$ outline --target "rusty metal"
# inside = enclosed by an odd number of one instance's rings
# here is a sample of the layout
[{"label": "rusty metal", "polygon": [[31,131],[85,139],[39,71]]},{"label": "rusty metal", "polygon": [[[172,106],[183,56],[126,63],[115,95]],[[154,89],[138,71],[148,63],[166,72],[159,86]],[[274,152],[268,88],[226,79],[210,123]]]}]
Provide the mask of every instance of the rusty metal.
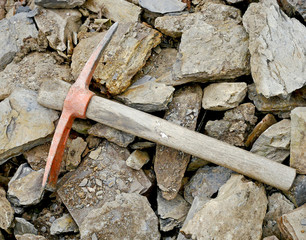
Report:
[{"label": "rusty metal", "polygon": [[74,119],[79,118],[86,119],[86,109],[94,93],[89,90],[89,86],[94,72],[97,66],[103,52],[107,46],[118,27],[118,23],[114,23],[108,31],[104,38],[103,38],[95,49],[85,65],[79,76],[75,82],[71,87],[65,100],[63,110],[54,134],[48,156],[42,184],[45,189],[52,191],[56,190],[56,185],[58,178],[60,167],[66,144]]}]

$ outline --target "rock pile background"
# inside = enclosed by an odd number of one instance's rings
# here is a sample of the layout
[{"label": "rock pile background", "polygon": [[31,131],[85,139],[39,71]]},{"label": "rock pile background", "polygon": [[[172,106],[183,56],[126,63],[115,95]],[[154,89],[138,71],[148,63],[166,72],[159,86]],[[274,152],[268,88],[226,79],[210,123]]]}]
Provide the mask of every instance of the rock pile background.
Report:
[{"label": "rock pile background", "polygon": [[[0,239],[34,240],[54,239],[162,239],[166,240],[203,239],[306,239],[306,26],[306,3],[302,0],[183,0],[12,0],[0,0]],[[160,117],[174,123],[295,168],[298,174],[290,191],[284,192],[247,178],[232,171],[174,149],[157,144],[89,120],[75,120],[63,158],[57,192],[44,192],[41,182],[50,144],[60,113],[38,104],[38,92],[42,84],[52,85],[55,81],[74,82],[91,53],[106,31],[115,22],[119,22],[119,27],[98,65],[90,87],[96,94]]]}]

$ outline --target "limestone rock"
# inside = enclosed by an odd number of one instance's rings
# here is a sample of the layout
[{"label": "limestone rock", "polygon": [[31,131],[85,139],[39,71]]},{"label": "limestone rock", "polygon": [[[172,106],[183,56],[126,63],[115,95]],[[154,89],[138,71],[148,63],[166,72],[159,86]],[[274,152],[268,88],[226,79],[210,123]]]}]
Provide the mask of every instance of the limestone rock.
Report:
[{"label": "limestone rock", "polygon": [[276,236],[272,235],[274,236],[271,236],[263,238],[263,240],[279,240]]},{"label": "limestone rock", "polygon": [[161,0],[157,0],[153,1],[149,0],[139,0],[139,2],[140,6],[152,12],[164,14],[164,13],[179,12],[184,10],[186,6],[186,3],[182,3],[181,1],[177,0],[169,0],[165,1]]},{"label": "limestone rock", "polygon": [[204,87],[204,91],[202,103],[202,107],[207,110],[224,111],[238,106],[243,99],[245,98],[247,91],[247,84],[243,82],[239,83],[219,83],[211,84],[205,88]]},{"label": "limestone rock", "polygon": [[280,9],[276,0],[268,0],[258,3],[251,3],[243,17],[243,24],[249,35],[249,48],[251,56],[251,61],[252,76],[256,85],[257,92],[268,98],[274,96],[281,96],[285,97],[293,91],[302,87],[306,84],[306,78],[305,80],[306,71],[304,67],[306,63],[306,41],[305,43],[306,28],[297,19],[291,19],[284,13]]},{"label": "limestone rock", "polygon": [[62,8],[73,8],[77,6],[81,6],[87,0],[35,0],[35,4],[42,7],[47,8],[53,8],[57,9]]},{"label": "limestone rock", "polygon": [[15,236],[17,240],[47,240],[46,238],[40,235],[28,234],[25,234],[21,235],[17,235]]},{"label": "limestone rock", "polygon": [[90,120],[79,119],[75,119],[74,123],[73,121],[72,129],[77,132],[84,135],[88,135],[88,131],[91,127],[92,126],[92,122],[88,121]]},{"label": "limestone rock", "polygon": [[45,142],[54,129],[54,122],[58,117],[58,113],[52,110],[44,108],[36,102],[37,95],[34,91],[19,88],[13,91],[11,95],[0,103],[0,164],[4,163],[5,161],[14,156],[20,155],[22,152]]},{"label": "limestone rock", "polygon": [[155,147],[156,144],[152,142],[142,141],[138,142],[136,142],[132,144],[131,143],[131,147],[130,145],[131,149],[136,150],[141,150],[149,148]]},{"label": "limestone rock", "polygon": [[203,167],[208,164],[209,164],[209,162],[203,159],[197,158],[199,157],[192,156],[190,161],[188,165],[187,171],[195,171],[202,167]]},{"label": "limestone rock", "polygon": [[58,193],[63,202],[79,227],[86,216],[91,210],[101,208],[107,201],[113,201],[118,194],[122,192],[127,192],[144,193],[151,187],[151,183],[142,170],[136,171],[126,166],[126,160],[130,154],[127,149],[118,146],[107,141],[103,141],[99,148],[89,154],[89,157],[85,158],[77,170],[73,172],[69,179],[58,189]]},{"label": "limestone rock", "polygon": [[[14,219],[14,211],[10,203],[6,198],[6,194],[5,190],[1,187],[0,188],[0,228],[6,230],[10,227]],[[0,238],[1,240],[1,236]]]},{"label": "limestone rock", "polygon": [[305,149],[306,143],[306,107],[298,107],[291,111],[291,135],[290,156],[290,166],[296,169],[298,173],[302,174],[306,174],[306,147]]},{"label": "limestone rock", "polygon": [[15,236],[18,235],[28,234],[32,234],[36,235],[38,232],[36,228],[35,228],[33,224],[27,221],[23,218],[16,217],[15,220],[14,234]]},{"label": "limestone rock", "polygon": [[[162,192],[163,197],[168,200],[174,199],[178,193],[185,172],[190,159],[190,155],[174,149],[161,145],[157,145],[156,150],[156,154],[154,164],[154,170],[156,174],[157,183]],[[165,114],[164,119],[173,123],[187,128],[193,130],[196,128],[197,118],[201,107],[202,91],[201,87],[198,85],[192,85],[190,86],[186,86],[175,92],[174,97]]]},{"label": "limestone rock", "polygon": [[95,12],[97,13],[101,11],[101,14],[105,17],[114,21],[115,22],[136,22],[140,19],[141,8],[135,5],[124,0],[89,0],[85,2],[84,7],[85,7],[91,11]]},{"label": "limestone rock", "polygon": [[289,191],[290,192],[284,192],[284,193],[294,204],[297,207],[301,206],[306,203],[306,175],[297,175],[296,179],[295,179],[291,188]]},{"label": "limestone rock", "polygon": [[258,155],[263,156],[277,162],[281,163],[289,156],[290,142],[291,137],[290,132],[291,127],[290,126],[290,120],[286,119],[274,124],[261,134],[258,139],[254,143],[252,148],[250,151]]},{"label": "limestone rock", "polygon": [[[110,93],[115,95],[119,94],[125,90],[130,86],[132,77],[143,67],[150,54],[151,49],[157,46],[161,40],[161,34],[157,31],[139,23],[133,23],[124,23],[120,24],[109,45],[106,49],[100,61],[94,74],[94,79],[102,84],[106,83],[106,87]],[[80,42],[74,50],[72,57],[72,63],[71,67],[75,77],[78,75],[97,44],[103,37],[105,33],[99,33],[80,41]]]},{"label": "limestone rock", "polygon": [[281,5],[285,12],[290,16],[297,13],[301,15],[303,18],[305,22],[306,20],[306,2],[302,0],[280,0]]},{"label": "limestone rock", "polygon": [[267,199],[265,193],[264,187],[247,180],[241,175],[232,175],[232,176],[225,185],[221,187],[217,198],[209,201],[203,207],[180,231],[186,236],[190,236],[194,239],[212,239],[219,240],[228,238],[229,239],[253,239],[260,240],[262,232],[262,223],[266,212],[267,204]]},{"label": "limestone rock", "polygon": [[147,199],[139,194],[133,193],[123,193],[115,197],[114,201],[109,202],[105,204],[101,208],[91,211],[84,220],[80,228],[81,238],[82,240],[103,239],[145,239],[156,240],[160,239],[160,234],[158,230],[158,220]]},{"label": "limestone rock", "polygon": [[0,71],[4,69],[6,65],[10,63],[13,59],[15,55],[21,48],[24,44],[24,39],[31,37],[35,38],[38,36],[38,32],[36,28],[32,18],[30,18],[31,14],[23,12],[24,13],[19,13],[8,19],[2,19],[0,22]]},{"label": "limestone rock", "polygon": [[49,42],[50,47],[56,50],[63,51],[67,50],[67,41],[72,38],[73,34],[77,32],[81,24],[81,20],[82,14],[78,10],[70,9],[50,9],[40,8],[40,14],[35,16],[35,21],[37,25],[39,30],[40,30],[46,35]]},{"label": "limestone rock", "polygon": [[70,142],[67,154],[66,163],[66,170],[70,171],[76,169],[80,163],[81,161],[81,156],[85,149],[87,145],[87,144],[81,137],[77,137],[76,139],[71,140],[71,142]]},{"label": "limestone rock", "polygon": [[76,224],[70,214],[64,214],[63,216],[55,220],[52,224],[50,230],[50,234],[53,235],[65,233],[72,232],[78,232],[78,228]]},{"label": "limestone rock", "polygon": [[127,166],[128,166],[136,170],[140,170],[143,166],[145,164],[149,162],[150,158],[148,153],[143,151],[137,150],[135,150],[128,158],[126,161]]},{"label": "limestone rock", "polygon": [[[1,21],[4,17],[5,19],[6,11],[5,13],[5,8],[6,0],[0,0],[0,19]],[[0,238],[2,240],[1,237]]]},{"label": "limestone rock", "polygon": [[135,136],[107,126],[100,123],[96,123],[98,124],[93,125],[88,131],[89,134],[98,137],[105,138],[109,141],[115,143],[120,146],[123,147],[127,147],[130,143],[134,141],[135,137]]}]

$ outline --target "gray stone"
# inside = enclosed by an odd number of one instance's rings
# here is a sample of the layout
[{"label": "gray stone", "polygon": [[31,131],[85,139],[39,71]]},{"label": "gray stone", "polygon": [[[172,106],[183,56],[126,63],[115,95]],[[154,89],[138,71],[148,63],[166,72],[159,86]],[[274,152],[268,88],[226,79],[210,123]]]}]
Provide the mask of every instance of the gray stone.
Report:
[{"label": "gray stone", "polygon": [[77,119],[73,122],[72,129],[75,131],[79,133],[84,135],[88,135],[88,130],[91,128],[92,124],[90,121],[82,119]]},{"label": "gray stone", "polygon": [[251,64],[252,76],[256,86],[257,93],[262,94],[268,98],[274,96],[281,96],[285,97],[293,91],[302,87],[306,84],[306,72],[305,68],[306,60],[306,41],[305,43],[306,28],[297,19],[291,19],[284,13],[280,9],[276,0],[268,0],[258,3],[251,3],[243,17],[243,24],[249,35],[249,48],[251,56]]},{"label": "gray stone", "polygon": [[28,234],[25,234],[21,235],[17,235],[15,236],[17,240],[47,240],[46,238],[40,235]]},{"label": "gray stone", "polygon": [[87,0],[35,0],[35,4],[42,7],[47,8],[73,8],[77,6],[81,6]]},{"label": "gray stone", "polygon": [[306,203],[306,175],[297,175],[296,179],[294,181],[292,186],[289,191],[290,192],[284,192],[284,193],[294,204],[297,207],[301,206]]},{"label": "gray stone", "polygon": [[204,205],[200,211],[196,213],[192,219],[180,230],[185,236],[189,236],[195,239],[213,239],[217,240],[226,239],[253,239],[260,240],[262,233],[262,223],[266,212],[267,204],[267,199],[265,193],[264,187],[247,180],[241,175],[232,175],[225,185],[220,188],[218,196],[216,199],[211,200]]},{"label": "gray stone", "polygon": [[94,125],[88,130],[88,133],[94,136],[98,137],[105,138],[109,141],[115,143],[120,146],[122,147],[126,147],[135,140],[135,136],[107,126],[100,123],[98,123]]},{"label": "gray stone", "polygon": [[202,104],[202,107],[207,110],[222,111],[230,109],[238,106],[243,99],[245,98],[247,91],[247,84],[243,82],[239,82],[241,83],[219,83],[211,84],[205,88],[204,89]]},{"label": "gray stone", "polygon": [[306,2],[303,0],[280,0],[281,5],[285,12],[290,16],[291,16],[297,13],[301,15],[305,22],[306,20]]},{"label": "gray stone", "polygon": [[0,164],[2,164],[11,157],[19,155],[24,151],[41,144],[47,141],[49,136],[54,130],[54,122],[58,117],[58,113],[52,110],[42,107],[36,102],[37,94],[30,90],[18,88],[19,89],[14,90],[11,95],[0,103]]},{"label": "gray stone", "polygon": [[70,214],[64,214],[63,216],[55,220],[52,224],[50,230],[50,234],[53,235],[65,233],[72,232],[78,232],[78,227],[74,221]]},{"label": "gray stone", "polygon": [[36,235],[38,232],[34,225],[23,218],[16,217],[15,220],[14,234],[15,236],[18,235],[28,234],[32,234]]},{"label": "gray stone", "polygon": [[306,119],[306,107],[298,107],[291,111],[291,135],[290,156],[290,166],[296,169],[298,173],[302,174],[306,174]]},{"label": "gray stone", "polygon": [[259,137],[254,143],[250,151],[258,155],[266,157],[274,161],[281,163],[289,156],[290,142],[291,137],[290,132],[291,129],[290,124],[290,120],[286,119],[274,124],[262,133]]},{"label": "gray stone", "polygon": [[[6,194],[5,190],[1,187],[0,188],[0,228],[6,230],[10,227],[14,219],[14,211],[10,203],[6,198]],[[1,240],[1,236],[0,238]]]},{"label": "gray stone", "polygon": [[202,167],[203,167],[208,164],[209,164],[209,162],[203,159],[193,156],[192,156],[190,161],[188,165],[187,171],[195,171]]},{"label": "gray stone", "polygon": [[144,8],[152,12],[164,14],[164,13],[179,12],[184,10],[186,6],[186,3],[182,3],[181,1],[177,0],[169,0],[165,1],[161,0],[157,0],[153,1],[149,0],[139,0],[139,5]]},{"label": "gray stone", "polygon": [[126,161],[127,166],[128,166],[136,170],[140,170],[143,166],[144,165],[149,162],[150,158],[149,154],[146,152],[138,150],[134,150],[136,151],[133,151],[131,155],[130,155]]},{"label": "gray stone", "polygon": [[81,156],[84,151],[86,148],[87,144],[81,137],[77,137],[76,139],[71,140],[69,144],[68,145],[67,155],[66,162],[66,170],[71,171],[71,170],[75,170],[77,168],[81,161]]},{"label": "gray stone", "polygon": [[150,142],[138,142],[134,143],[130,145],[131,149],[136,150],[141,150],[149,148],[155,147],[156,143]]},{"label": "gray stone", "polygon": [[263,238],[263,240],[279,240],[276,236],[272,235],[274,236],[271,236]]}]

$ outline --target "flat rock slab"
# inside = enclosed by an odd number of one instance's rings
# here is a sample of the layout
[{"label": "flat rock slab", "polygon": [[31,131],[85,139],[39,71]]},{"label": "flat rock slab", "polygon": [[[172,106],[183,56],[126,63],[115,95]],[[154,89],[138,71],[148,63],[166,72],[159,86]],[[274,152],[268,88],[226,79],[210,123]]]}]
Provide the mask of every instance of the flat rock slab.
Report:
[{"label": "flat rock slab", "polygon": [[[129,22],[131,23],[124,23],[120,24],[109,45],[106,49],[100,61],[94,74],[94,79],[102,84],[106,83],[106,87],[111,94],[115,95],[119,94],[128,88],[131,84],[132,77],[145,65],[146,61],[150,55],[151,49],[157,46],[161,40],[161,34],[157,31],[142,24]],[[98,43],[103,37],[105,33],[101,33],[95,34],[92,37],[81,40],[75,49],[72,58],[72,64],[71,66],[74,76],[77,77],[94,49]]]},{"label": "flat rock slab", "polygon": [[76,169],[80,163],[82,154],[86,148],[87,144],[81,137],[78,137],[75,139],[70,140],[67,151],[66,166],[66,170],[71,171]]},{"label": "flat rock slab", "polygon": [[37,103],[37,95],[34,91],[19,88],[13,91],[11,95],[0,103],[0,164],[2,164],[11,157],[19,155],[24,151],[41,144],[45,142],[50,134],[52,134],[54,130],[54,121],[58,119],[58,112],[43,107]]},{"label": "flat rock slab", "polygon": [[151,183],[142,170],[137,171],[132,169],[127,166],[125,160],[128,158],[129,154],[128,150],[103,140],[103,143],[84,160],[78,168],[66,182],[59,188],[58,193],[63,202],[78,225],[80,227],[84,219],[91,210],[101,208],[106,202],[114,200],[116,196],[122,192],[130,192],[143,193],[151,187]]},{"label": "flat rock slab", "polygon": [[77,6],[81,6],[87,0],[35,0],[35,4],[39,6],[41,6],[45,8],[53,8],[57,9],[62,8],[73,8]]},{"label": "flat rock slab", "polygon": [[50,230],[50,234],[53,235],[65,233],[72,232],[78,232],[78,227],[76,223],[74,221],[70,214],[64,214],[63,216],[55,220],[52,224]]},{"label": "flat rock slab", "polygon": [[227,238],[230,239],[241,239],[260,240],[262,233],[262,223],[266,212],[267,204],[267,200],[264,187],[247,180],[241,175],[232,175],[232,176],[225,185],[220,188],[219,193],[216,199],[211,200],[205,204],[201,210],[195,214],[193,218],[180,230],[185,236],[189,236],[195,239],[209,239],[222,240]]},{"label": "flat rock slab", "polygon": [[14,233],[15,237],[17,235],[29,234],[33,234],[36,235],[38,232],[34,225],[23,218],[16,217],[15,220]]},{"label": "flat rock slab", "polygon": [[17,235],[15,236],[17,240],[46,240],[46,238],[40,235],[29,234],[26,234],[22,235]]},{"label": "flat rock slab", "polygon": [[[0,188],[0,228],[6,230],[10,227],[14,219],[14,210],[9,202],[6,197],[6,192],[1,186]],[[1,240],[1,236],[0,238]]]},{"label": "flat rock slab", "polygon": [[[190,159],[190,155],[174,149],[161,145],[157,145],[156,150],[156,154],[154,164],[154,170],[156,174],[157,183],[162,192],[163,197],[168,200],[174,199],[178,193],[185,172]],[[170,103],[169,108],[165,114],[164,119],[173,123],[187,128],[193,130],[196,128],[197,118],[201,107],[202,91],[201,87],[198,85],[190,85],[182,88],[175,93],[172,102]]]},{"label": "flat rock slab", "polygon": [[306,107],[298,107],[291,111],[291,135],[290,156],[290,166],[296,169],[298,173],[302,174],[306,174],[306,119]]},{"label": "flat rock slab", "polygon": [[285,97],[293,91],[302,87],[306,84],[306,72],[305,68],[306,60],[306,41],[305,43],[306,28],[298,20],[289,18],[285,13],[281,11],[276,0],[268,0],[258,3],[251,3],[243,17],[243,24],[249,35],[249,48],[251,56],[251,68],[252,76],[256,85],[257,92],[267,97],[278,96],[280,95]]},{"label": "flat rock slab", "polygon": [[138,150],[134,150],[136,151],[133,151],[126,161],[127,166],[131,167],[131,168],[136,170],[140,170],[143,166],[144,165],[149,162],[150,158],[149,154],[146,152]]},{"label": "flat rock slab", "polygon": [[156,240],[160,239],[160,234],[158,230],[158,220],[147,199],[144,197],[136,193],[124,193],[117,195],[114,200],[106,203],[100,208],[90,211],[80,227],[81,238],[82,240],[105,239],[143,239]]},{"label": "flat rock slab", "polygon": [[144,8],[147,9],[152,12],[164,14],[167,13],[183,11],[185,9],[186,5],[186,3],[182,3],[181,1],[177,0],[166,0],[168,1],[161,0],[157,0],[153,1],[149,0],[139,0],[139,5]]}]

